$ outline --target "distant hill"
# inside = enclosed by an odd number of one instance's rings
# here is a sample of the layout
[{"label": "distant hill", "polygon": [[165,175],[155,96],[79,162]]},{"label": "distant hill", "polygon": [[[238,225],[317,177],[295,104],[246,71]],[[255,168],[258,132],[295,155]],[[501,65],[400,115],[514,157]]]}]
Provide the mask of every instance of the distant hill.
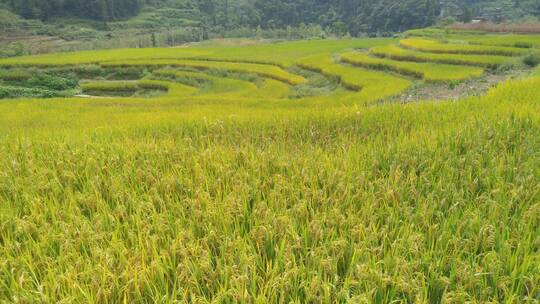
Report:
[{"label": "distant hill", "polygon": [[456,19],[480,16],[500,16],[505,20],[540,17],[540,0],[363,0],[340,0],[332,1],[310,0],[0,0],[0,57],[48,52],[52,50],[73,50],[121,47],[172,46],[188,42],[195,42],[212,38],[243,37],[275,39],[301,39],[334,36],[389,36],[413,28],[421,28],[433,25],[442,19],[452,18]]},{"label": "distant hill", "polygon": [[536,0],[440,0],[441,12],[441,17],[453,17],[465,15],[469,15],[469,18],[480,17],[484,17],[492,21],[517,20],[525,18],[536,18],[540,17],[540,1]]},{"label": "distant hill", "polygon": [[[237,27],[245,27],[269,29],[292,27],[297,27],[303,24],[315,24],[338,33],[349,33],[353,35],[364,32],[388,32],[399,31],[413,27],[420,27],[432,24],[436,19],[440,11],[438,0],[369,0],[331,1],[307,0],[150,0],[0,0],[14,12],[27,19],[38,19],[45,21],[61,17],[73,17],[104,21],[117,21],[138,15],[145,8],[150,7],[166,10],[163,15],[180,19],[199,19],[206,28],[230,29]],[[187,16],[183,14],[185,9],[191,10]]]},{"label": "distant hill", "polygon": [[0,0],[0,4],[21,16],[28,19],[39,19],[43,21],[65,17],[89,19],[106,22],[125,20],[138,15],[149,8],[159,9],[161,21],[171,22],[168,19],[192,20],[200,23],[201,27],[217,30],[230,29],[241,27],[269,29],[292,27],[297,27],[303,24],[314,24],[337,34],[348,33],[355,35],[368,32],[373,33],[396,32],[415,27],[424,27],[432,24],[442,17],[471,16],[493,16],[499,14],[505,19],[516,19],[534,15],[540,16],[540,0],[357,0],[324,1],[316,0],[91,0]]}]

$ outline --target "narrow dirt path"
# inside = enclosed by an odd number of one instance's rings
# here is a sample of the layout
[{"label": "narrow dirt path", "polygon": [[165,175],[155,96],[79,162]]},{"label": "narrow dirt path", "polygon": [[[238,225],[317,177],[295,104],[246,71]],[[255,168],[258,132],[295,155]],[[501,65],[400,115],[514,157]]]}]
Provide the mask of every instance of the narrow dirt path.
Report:
[{"label": "narrow dirt path", "polygon": [[479,96],[484,94],[491,88],[502,82],[512,79],[517,79],[522,78],[530,74],[531,70],[514,70],[503,73],[489,73],[482,77],[455,84],[441,83],[428,83],[420,82],[404,93],[384,102],[390,102],[407,103],[428,100],[438,100],[442,101],[447,100],[456,100],[467,97],[474,96]]}]

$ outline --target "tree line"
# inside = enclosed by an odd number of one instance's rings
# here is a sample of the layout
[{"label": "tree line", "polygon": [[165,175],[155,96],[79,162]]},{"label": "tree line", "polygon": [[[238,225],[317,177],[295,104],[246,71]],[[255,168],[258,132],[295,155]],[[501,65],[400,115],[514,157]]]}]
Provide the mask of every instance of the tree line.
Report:
[{"label": "tree line", "polygon": [[68,16],[86,18],[98,20],[114,20],[129,17],[138,14],[142,5],[145,4],[140,0],[3,0],[11,7],[13,11],[25,18],[46,20],[53,17],[61,17]]},{"label": "tree line", "polygon": [[[105,21],[119,20],[138,14],[143,7],[150,6],[165,8],[187,8],[194,11],[202,27],[210,29],[231,29],[242,27],[272,29],[310,25],[318,25],[335,33],[357,35],[361,33],[386,33],[395,32],[432,25],[444,12],[444,8],[450,4],[466,9],[487,2],[496,3],[502,0],[339,0],[176,0],[0,0],[8,5],[17,13],[26,18],[38,18],[44,20],[55,17],[72,16]],[[540,0],[512,0],[514,6],[530,5],[530,3],[540,3]]]}]

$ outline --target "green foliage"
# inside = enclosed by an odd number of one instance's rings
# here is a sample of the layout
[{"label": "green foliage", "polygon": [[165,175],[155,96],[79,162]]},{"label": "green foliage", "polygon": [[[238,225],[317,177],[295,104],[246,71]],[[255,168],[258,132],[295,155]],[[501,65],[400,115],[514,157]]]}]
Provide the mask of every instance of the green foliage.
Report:
[{"label": "green foliage", "polygon": [[68,96],[61,92],[38,88],[31,88],[16,86],[6,86],[0,85],[0,99],[7,98],[21,98],[26,97],[26,98],[30,97],[39,98],[50,98],[55,97]]},{"label": "green foliage", "polygon": [[540,53],[538,52],[534,52],[524,57],[523,62],[524,63],[528,66],[531,67],[535,67],[539,65],[540,63]]},{"label": "green foliage", "polygon": [[531,48],[533,47],[533,43],[524,41],[519,41],[514,43],[514,46],[520,48]]},{"label": "green foliage", "polygon": [[499,46],[490,46],[463,44],[445,43],[430,39],[414,38],[408,38],[400,41],[399,43],[404,47],[426,52],[456,54],[467,54],[488,55],[511,56],[519,56],[525,54],[527,51],[520,48]]},{"label": "green foliage", "polygon": [[[406,36],[415,37],[424,37],[431,38],[459,43],[466,43],[478,45],[499,46],[522,48],[536,48],[540,47],[540,35],[526,34],[490,34],[481,31],[465,30],[458,30],[434,28],[425,28],[427,29],[410,30],[405,33]],[[522,52],[526,52],[523,49]]]},{"label": "green foliage", "polygon": [[246,28],[255,29],[260,26],[262,30],[284,29],[299,29],[302,33],[308,28],[319,28],[317,35],[321,35],[321,29],[334,35],[345,36],[349,34],[356,35],[365,32],[388,33],[416,27],[423,27],[433,24],[439,13],[438,1],[431,0],[408,0],[395,3],[391,0],[382,0],[372,1],[360,0],[337,2],[327,2],[315,0],[242,0],[238,1],[222,0],[161,0],[151,1],[129,0],[97,0],[93,1],[71,0],[9,0],[14,11],[26,18],[37,18],[45,20],[57,17],[68,17],[75,16],[103,21],[110,21],[137,15],[144,8],[141,15],[132,20],[116,24],[112,28],[124,28],[133,26],[137,28],[154,28],[163,26],[169,28],[195,27],[202,30],[202,36],[208,36],[209,31],[220,34],[238,28]]},{"label": "green foliage", "polygon": [[472,9],[468,6],[464,6],[462,9],[462,13],[459,19],[460,22],[467,23],[472,21],[473,15]]},{"label": "green foliage", "polygon": [[254,63],[232,62],[225,62],[206,60],[184,60],[162,59],[155,59],[151,60],[137,60],[113,61],[102,63],[102,66],[107,67],[147,67],[164,66],[185,67],[199,69],[218,69],[227,71],[257,74],[266,77],[285,82],[292,85],[300,84],[305,82],[305,79],[301,76],[292,74],[275,65]]},{"label": "green foliage", "polygon": [[35,18],[44,20],[58,16],[66,16],[73,15],[88,18],[92,18],[102,20],[111,20],[136,15],[140,9],[139,0],[98,0],[94,1],[78,0],[68,0],[64,1],[52,0],[9,0],[10,5],[17,13],[26,18]]},{"label": "green foliage", "polygon": [[72,75],[61,76],[53,73],[45,73],[31,68],[29,69],[16,69],[0,70],[0,85],[1,89],[0,98],[15,98],[26,97],[47,98],[63,96],[71,96],[78,86],[78,79]]},{"label": "green foliage", "polygon": [[456,54],[433,53],[416,51],[402,48],[395,45],[387,45],[385,46],[375,47],[371,49],[371,53],[376,56],[390,58],[396,60],[424,62],[434,62],[448,64],[467,65],[471,65],[491,68],[495,68],[509,60],[509,58],[504,56],[482,55]]},{"label": "green foliage", "polygon": [[12,42],[14,43],[9,43],[3,46],[0,50],[0,58],[9,57],[22,56],[28,54],[27,51],[27,46],[21,42]]},{"label": "green foliage", "polygon": [[87,82],[81,84],[81,88],[85,91],[93,91],[91,92],[101,91],[105,92],[109,91],[130,92],[135,92],[140,88],[136,82],[118,82],[108,81],[106,82]]},{"label": "green foliage", "polygon": [[22,82],[27,80],[31,78],[32,76],[32,72],[28,70],[14,69],[0,69],[0,80],[11,82]]},{"label": "green foliage", "polygon": [[308,0],[277,0],[271,1],[259,0],[254,2],[256,8],[260,13],[263,27],[284,27],[288,25],[298,25],[302,23],[318,23],[324,28],[329,28],[330,32],[339,33],[349,32],[353,35],[363,32],[369,32],[380,33],[398,31],[408,28],[423,27],[433,23],[438,13],[438,5],[436,1],[426,0],[408,0],[397,3],[390,0],[367,1],[363,0],[335,2]]},{"label": "green foliage", "polygon": [[396,71],[396,72],[420,78],[427,81],[438,82],[461,81],[476,77],[482,76],[484,70],[481,68],[465,66],[451,65],[447,65],[430,63],[403,62],[367,56],[367,54],[355,53],[347,53],[342,55],[341,56],[341,60],[352,64],[371,68]]},{"label": "green foliage", "polygon": [[33,87],[47,89],[57,91],[61,91],[76,88],[78,85],[78,79],[74,78],[70,78],[60,77],[42,73],[33,76],[26,81],[26,85]]}]

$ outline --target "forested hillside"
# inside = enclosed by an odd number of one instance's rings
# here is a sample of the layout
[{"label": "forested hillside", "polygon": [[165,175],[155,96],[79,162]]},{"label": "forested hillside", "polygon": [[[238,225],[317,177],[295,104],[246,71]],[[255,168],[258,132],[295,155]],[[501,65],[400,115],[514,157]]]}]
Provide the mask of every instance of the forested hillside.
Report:
[{"label": "forested hillside", "polygon": [[92,19],[109,20],[136,15],[144,3],[140,0],[3,0],[3,2],[8,3],[13,10],[20,15],[26,18],[38,18],[44,20],[52,17],[61,16],[75,16],[88,18]]},{"label": "forested hillside", "polygon": [[303,24],[317,24],[323,27],[330,27],[340,32],[348,32],[354,35],[360,32],[375,31],[398,31],[413,27],[421,27],[432,24],[440,12],[439,0],[406,0],[402,1],[386,0],[349,0],[331,1],[309,0],[128,0],[3,0],[15,12],[26,18],[34,18],[45,20],[56,17],[74,16],[106,21],[117,20],[138,14],[141,9],[146,6],[176,8],[174,7],[190,8],[196,10],[202,17],[203,24],[208,27],[221,27],[228,28],[239,26],[270,28],[281,28]]},{"label": "forested hillside", "polygon": [[7,5],[15,12],[23,17],[45,20],[58,17],[80,17],[103,21],[110,21],[124,19],[136,15],[145,7],[172,9],[171,15],[178,8],[191,10],[193,18],[199,19],[201,26],[208,28],[260,27],[264,29],[296,27],[306,23],[332,29],[333,33],[349,33],[353,35],[369,32],[394,32],[416,27],[424,27],[432,24],[440,17],[452,16],[465,12],[468,16],[495,9],[502,9],[507,18],[518,18],[528,14],[540,14],[540,0],[400,0],[343,0],[333,1],[311,0],[90,0],[0,0]]}]

